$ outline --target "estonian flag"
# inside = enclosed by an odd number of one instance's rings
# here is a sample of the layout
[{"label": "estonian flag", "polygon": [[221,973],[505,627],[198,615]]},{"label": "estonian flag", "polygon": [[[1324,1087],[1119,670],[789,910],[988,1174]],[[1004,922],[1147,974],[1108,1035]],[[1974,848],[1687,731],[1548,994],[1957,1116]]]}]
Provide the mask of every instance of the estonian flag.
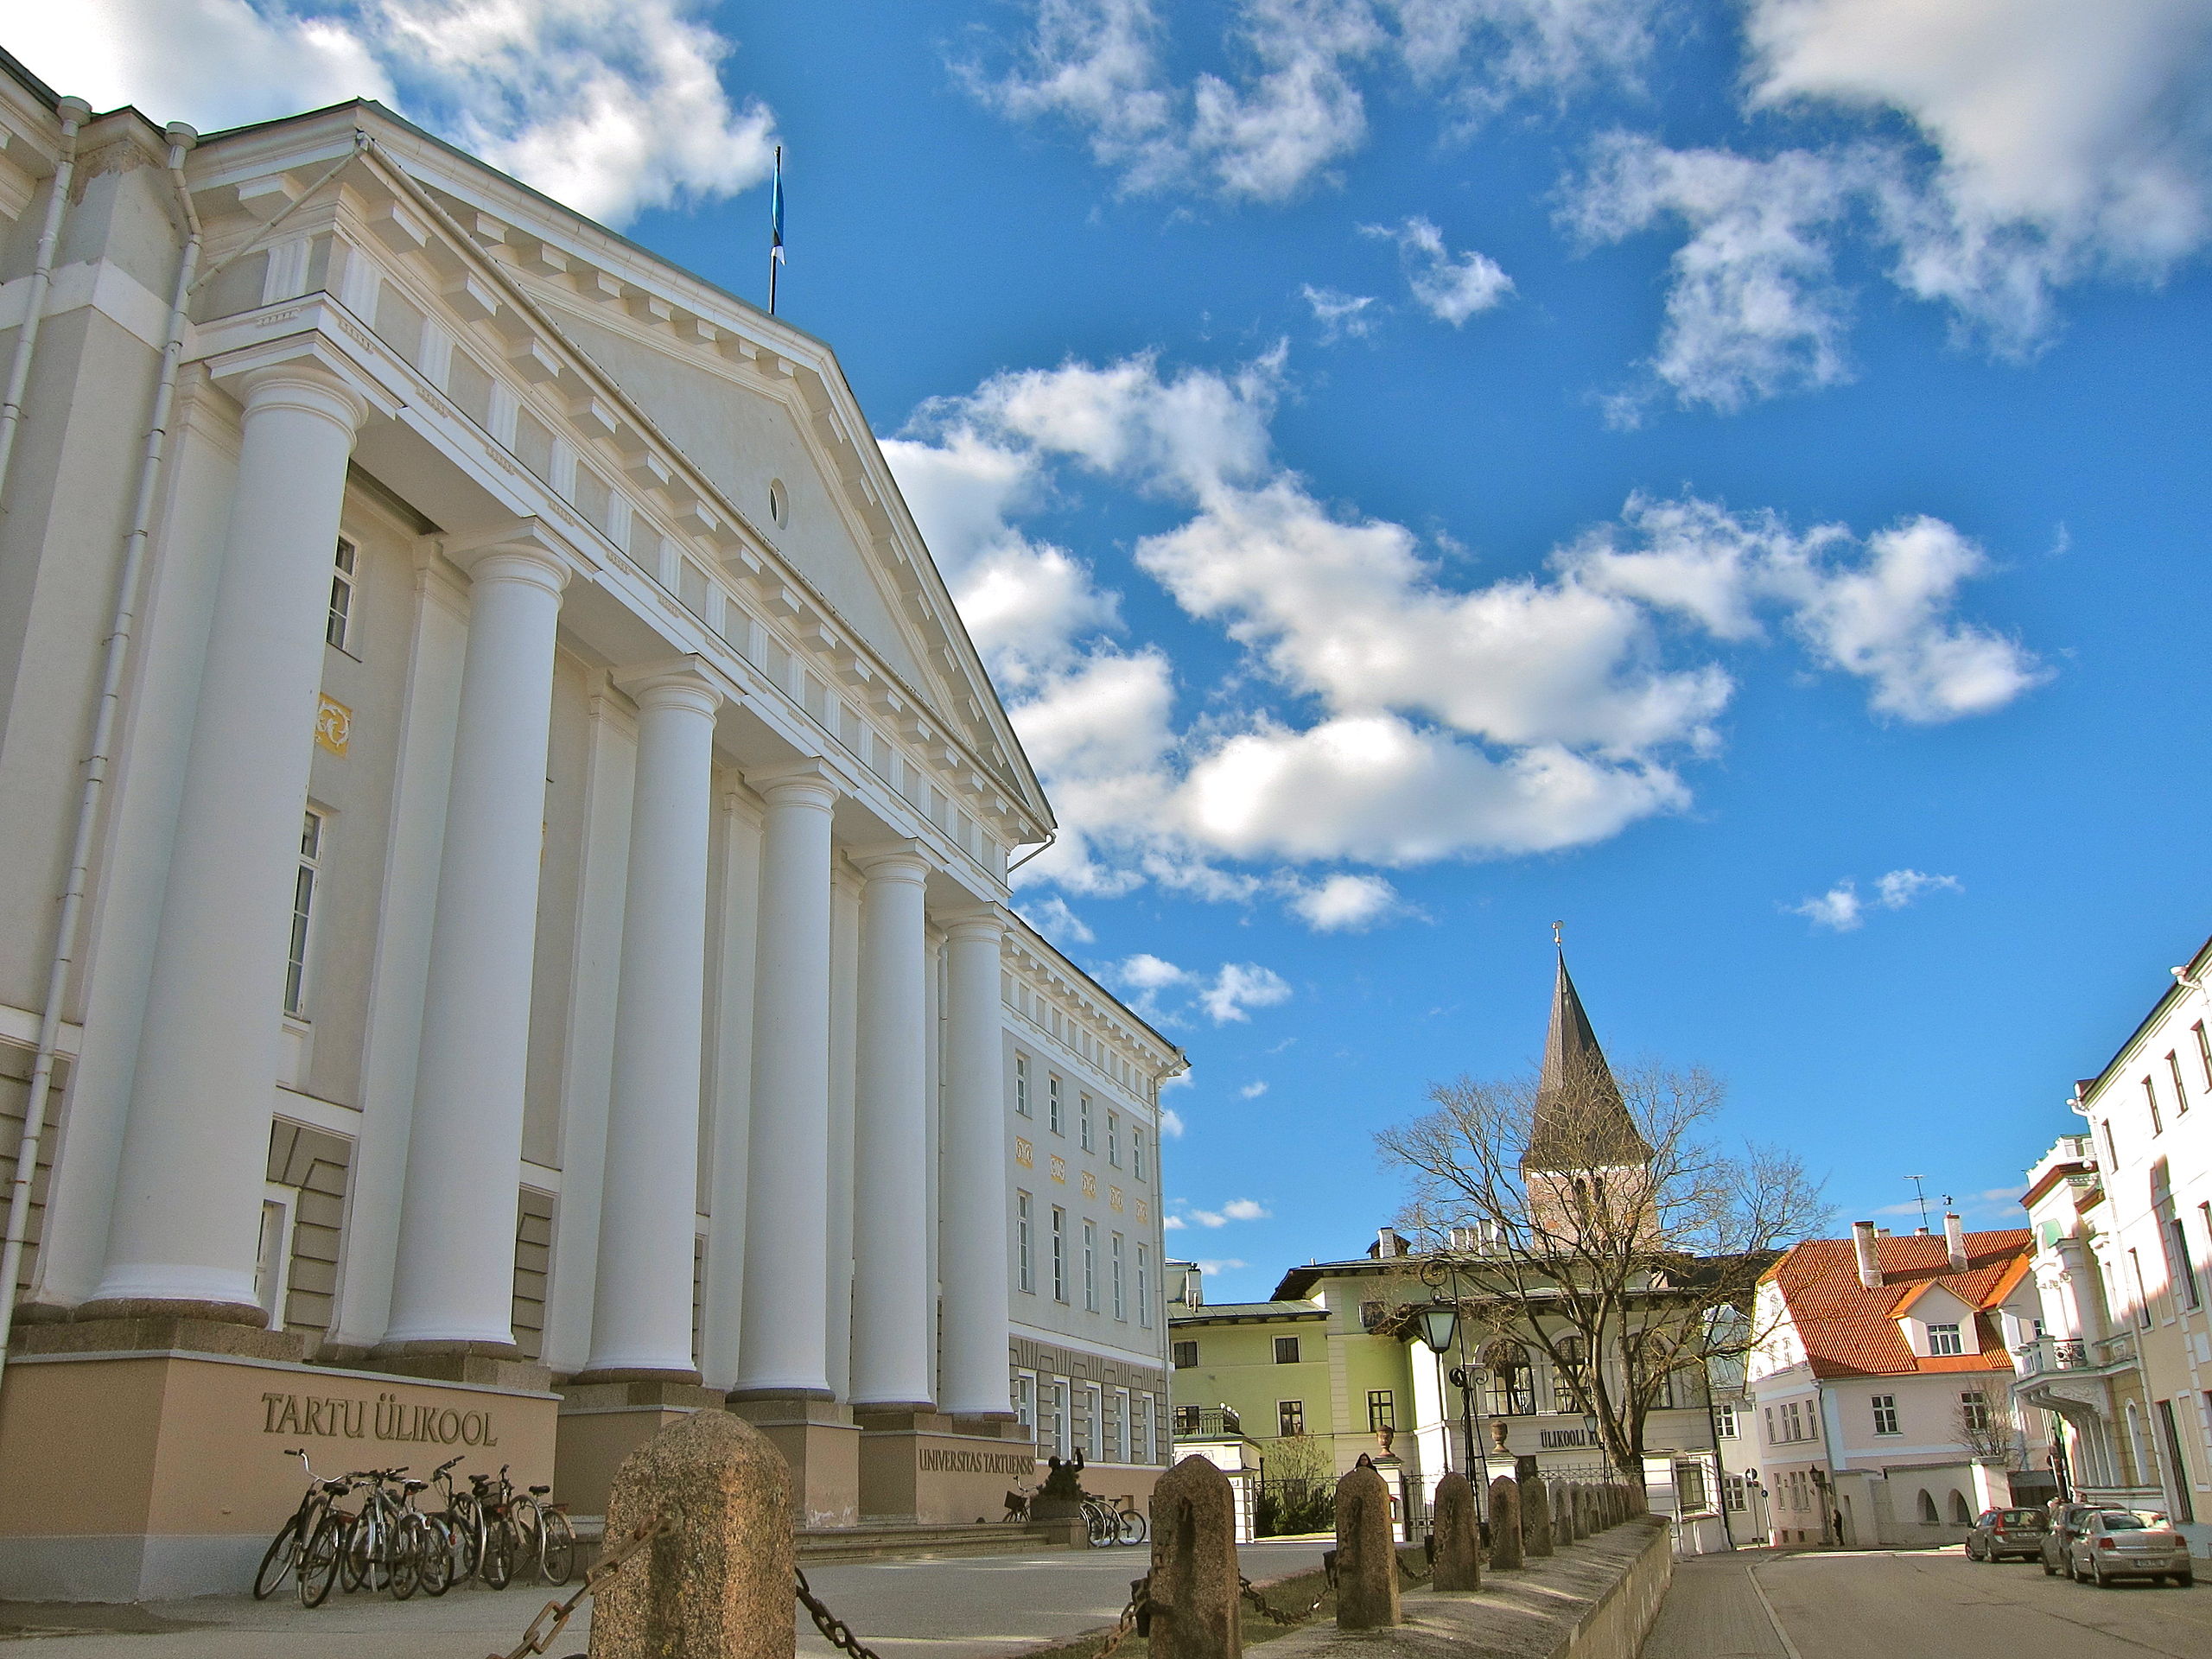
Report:
[{"label": "estonian flag", "polygon": [[785,262],[784,228],[784,195],[780,175],[781,145],[775,149],[773,180],[772,190],[772,262],[779,264]]}]

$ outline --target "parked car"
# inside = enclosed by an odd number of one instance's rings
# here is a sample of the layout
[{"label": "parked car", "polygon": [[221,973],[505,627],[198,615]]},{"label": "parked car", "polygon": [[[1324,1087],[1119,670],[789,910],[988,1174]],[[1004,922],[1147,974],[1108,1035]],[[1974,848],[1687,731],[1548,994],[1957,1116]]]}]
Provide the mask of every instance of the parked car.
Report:
[{"label": "parked car", "polygon": [[2052,1535],[2059,1561],[2054,1566],[2050,1545],[2044,1556],[2046,1573],[2063,1569],[2074,1580],[2108,1587],[2122,1578],[2164,1579],[2184,1587],[2193,1583],[2193,1567],[2184,1539],[2160,1515],[2097,1508],[2070,1520],[2065,1514]]},{"label": "parked car", "polygon": [[1988,1509],[1977,1517],[1965,1541],[1965,1553],[1968,1560],[1993,1562],[2010,1558],[2030,1560],[2040,1558],[2050,1526],[2048,1514],[2039,1508]]},{"label": "parked car", "polygon": [[2075,1503],[2050,1505],[2048,1528],[2039,1548],[2044,1574],[2050,1577],[2068,1569],[2065,1553],[2069,1544],[2097,1510],[2097,1506]]}]

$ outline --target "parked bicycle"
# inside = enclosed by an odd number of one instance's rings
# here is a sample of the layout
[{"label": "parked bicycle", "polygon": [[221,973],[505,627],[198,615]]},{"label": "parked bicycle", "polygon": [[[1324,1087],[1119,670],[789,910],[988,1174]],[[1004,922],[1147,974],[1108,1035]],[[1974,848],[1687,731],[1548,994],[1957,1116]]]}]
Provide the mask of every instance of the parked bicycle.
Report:
[{"label": "parked bicycle", "polygon": [[518,1492],[508,1478],[508,1465],[503,1465],[496,1477],[472,1476],[474,1502],[482,1517],[480,1575],[492,1588],[502,1588],[519,1573],[529,1572],[543,1583],[557,1586],[566,1584],[575,1573],[576,1539],[564,1505],[547,1502],[550,1486],[535,1485]]},{"label": "parked bicycle", "polygon": [[1088,1541],[1092,1548],[1103,1548],[1117,1544],[1134,1545],[1144,1542],[1147,1534],[1147,1525],[1144,1516],[1135,1510],[1133,1498],[1124,1494],[1118,1509],[1109,1500],[1084,1494],[1083,1509]]},{"label": "parked bicycle", "polygon": [[262,1559],[252,1586],[256,1599],[266,1599],[296,1573],[306,1544],[336,1499],[349,1489],[346,1478],[327,1479],[315,1476],[306,1448],[286,1449],[282,1455],[299,1458],[309,1481],[297,1508],[274,1535]]}]

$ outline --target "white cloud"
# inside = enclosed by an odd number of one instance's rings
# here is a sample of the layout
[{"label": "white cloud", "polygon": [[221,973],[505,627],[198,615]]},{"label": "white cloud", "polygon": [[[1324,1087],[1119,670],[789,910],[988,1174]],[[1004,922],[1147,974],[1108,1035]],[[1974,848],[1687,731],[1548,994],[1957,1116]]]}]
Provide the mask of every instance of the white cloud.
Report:
[{"label": "white cloud", "polygon": [[1310,283],[1302,285],[1300,292],[1319,325],[1322,343],[1332,343],[1340,338],[1364,338],[1372,334],[1376,320],[1368,311],[1376,302],[1374,296],[1351,296],[1332,288],[1317,288]]},{"label": "white cloud", "polygon": [[1187,1229],[1188,1224],[1179,1216],[1169,1215],[1163,1219],[1162,1225],[1164,1230],[1183,1230]]},{"label": "white cloud", "polygon": [[1033,26],[1007,63],[995,71],[971,61],[961,68],[972,92],[1012,118],[1064,122],[1083,135],[1095,162],[1116,174],[1128,194],[1196,187],[1232,200],[1281,202],[1297,195],[1363,145],[1368,130],[1360,75],[1376,73],[1434,92],[1464,124],[1523,94],[1563,92],[1600,74],[1630,74],[1649,46],[1645,0],[1236,0],[1217,41],[1226,61],[1179,82],[1168,71],[1169,33],[1153,0],[1033,0]]},{"label": "white cloud", "polygon": [[[1939,520],[1916,518],[1860,538],[1839,524],[1796,531],[1771,513],[1736,514],[1711,501],[1631,497],[1617,522],[1592,529],[1532,574],[1458,586],[1408,527],[1325,504],[1273,455],[1269,427],[1287,378],[1280,347],[1231,370],[1167,370],[1152,355],[996,375],[968,397],[937,401],[887,450],[1010,700],[1009,715],[1058,807],[1063,835],[1020,878],[1106,896],[1148,883],[1209,899],[1250,903],[1273,897],[1319,930],[1368,925],[1405,910],[1381,876],[1345,871],[1313,881],[1294,867],[1348,859],[1382,867],[1562,849],[1609,838],[1638,819],[1688,805],[1681,763],[1715,753],[1734,677],[1694,641],[1754,646],[1777,624],[1820,666],[1865,681],[1875,712],[1923,723],[1989,711],[2023,694],[2044,671],[2020,645],[1957,614],[1965,584],[1989,569],[1980,550]],[[1243,655],[1210,713],[1181,724],[1176,671],[1163,649],[1122,641],[1117,599],[1074,554],[1025,539],[1016,522],[1084,478],[1147,496],[1181,515],[1135,547],[1134,560],[1190,617],[1218,628]]]},{"label": "white cloud", "polygon": [[1272,1212],[1264,1208],[1255,1201],[1247,1198],[1231,1199],[1223,1206],[1223,1212],[1229,1220],[1249,1221],[1268,1218]]},{"label": "white cloud", "polygon": [[156,120],[186,119],[211,131],[359,96],[377,98],[581,212],[620,224],[640,210],[728,196],[765,178],[775,138],[773,113],[757,99],[734,104],[718,73],[733,44],[700,18],[693,0],[79,0],[74,5],[17,9],[10,23],[10,47],[48,81],[100,105],[135,102]]},{"label": "white cloud", "polygon": [[1203,1274],[1210,1275],[1217,1274],[1230,1270],[1245,1268],[1248,1265],[1244,1261],[1235,1259],[1201,1260],[1195,1264]]},{"label": "white cloud", "polygon": [[1295,883],[1290,907],[1316,931],[1363,931],[1408,908],[1389,882],[1376,875],[1337,873],[1315,884]]},{"label": "white cloud", "polygon": [[1161,1108],[1160,1114],[1160,1130],[1165,1137],[1179,1139],[1184,1135],[1186,1126],[1185,1121],[1179,1113],[1172,1109]]},{"label": "white cloud", "polygon": [[1061,897],[1052,895],[1033,899],[1019,906],[1020,913],[1039,932],[1058,944],[1093,943],[1096,934],[1071,908]]},{"label": "white cloud", "polygon": [[1846,877],[1824,893],[1783,908],[1789,913],[1804,916],[1815,925],[1836,931],[1853,931],[1862,926],[1869,904],[1892,911],[1904,909],[1928,892],[1963,893],[1962,884],[1955,877],[1904,868],[1889,871],[1876,879],[1872,899],[1862,897],[1854,880]]},{"label": "white cloud", "polygon": [[1514,282],[1491,257],[1473,250],[1455,256],[1446,246],[1440,229],[1426,217],[1414,216],[1397,227],[1362,226],[1362,233],[1395,242],[1414,297],[1429,314],[1459,328],[1471,315],[1497,307],[1514,290]]},{"label": "white cloud", "polygon": [[1217,1230],[1233,1222],[1246,1222],[1270,1218],[1272,1212],[1255,1201],[1249,1198],[1235,1198],[1226,1202],[1217,1210],[1191,1209],[1184,1216],[1169,1217],[1166,1224],[1187,1226],[1192,1224],[1209,1230]]},{"label": "white cloud", "polygon": [[[1135,994],[1131,1005],[1141,1016],[1169,1024],[1181,1024],[1193,1008],[1203,1012],[1217,1024],[1248,1021],[1249,1009],[1278,1005],[1293,995],[1291,985],[1272,970],[1256,963],[1224,963],[1213,976],[1191,972],[1148,953],[1139,953],[1103,969],[1103,978]],[[1163,1004],[1164,993],[1178,993],[1173,1001]]]},{"label": "white cloud", "polygon": [[1266,1081],[1255,1080],[1242,1087],[1238,1092],[1241,1098],[1249,1099],[1255,1099],[1266,1094],[1269,1086]]}]

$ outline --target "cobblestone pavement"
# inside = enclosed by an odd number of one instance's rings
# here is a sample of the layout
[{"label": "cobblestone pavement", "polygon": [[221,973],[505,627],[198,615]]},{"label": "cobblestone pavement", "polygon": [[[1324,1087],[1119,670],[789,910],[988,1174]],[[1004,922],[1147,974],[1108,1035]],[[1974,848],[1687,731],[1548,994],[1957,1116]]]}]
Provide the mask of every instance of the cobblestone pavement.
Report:
[{"label": "cobblestone pavement", "polygon": [[1740,1552],[1682,1561],[1642,1659],[2106,1659],[2106,1656],[2169,1656],[2171,1659],[2206,1659],[2212,1649],[2212,1571],[2192,1589],[2133,1583],[2104,1592],[2044,1575],[2034,1563],[1973,1564],[1955,1548],[1913,1552]]},{"label": "cobblestone pavement", "polygon": [[[339,1596],[321,1610],[304,1610],[288,1599],[213,1598],[125,1607],[0,1605],[0,1643],[54,1637],[54,1645],[22,1649],[63,1659],[479,1659],[510,1649],[550,1592],[520,1585],[501,1593],[466,1587],[437,1600]],[[868,1643],[886,1656],[927,1656],[929,1659],[993,1659],[1031,1644],[1113,1622],[1127,1599],[1128,1580],[1147,1570],[1148,1550],[1116,1548],[1019,1555],[822,1565],[807,1571],[815,1592]],[[1246,1574],[1257,1581],[1318,1564],[1325,1542],[1247,1546],[1241,1553]],[[588,1624],[581,1614],[553,1647],[553,1659],[584,1651]],[[799,1627],[801,1655],[832,1653],[808,1624]]]}]

